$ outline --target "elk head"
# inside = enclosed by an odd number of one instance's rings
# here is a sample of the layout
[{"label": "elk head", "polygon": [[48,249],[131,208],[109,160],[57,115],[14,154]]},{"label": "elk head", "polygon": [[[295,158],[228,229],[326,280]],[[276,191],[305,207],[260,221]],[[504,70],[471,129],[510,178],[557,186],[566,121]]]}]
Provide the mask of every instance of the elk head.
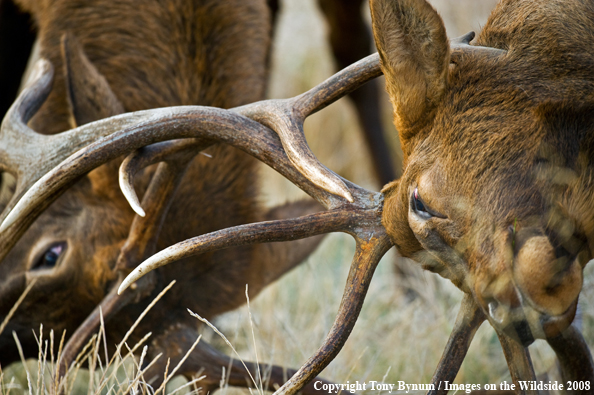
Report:
[{"label": "elk head", "polygon": [[[563,24],[581,13],[575,10],[569,15],[561,12],[553,18],[537,5],[503,1],[493,13],[476,43],[492,49],[460,52],[450,48],[442,20],[426,0],[371,0],[374,34],[394,111],[394,120],[405,156],[405,171],[400,179],[384,187],[385,203],[382,222],[401,254],[421,262],[424,268],[440,274],[474,297],[494,326],[527,345],[537,338],[555,337],[573,321],[582,284],[582,269],[591,257],[594,233],[592,203],[592,133],[594,126],[591,115],[594,104],[592,93],[592,57],[574,56],[584,49],[579,36],[593,33],[591,20],[572,25],[576,32]],[[475,35],[468,35],[460,40],[470,42]],[[563,36],[565,41],[553,39],[552,34]]]},{"label": "elk head", "polygon": [[[125,112],[169,105],[201,103],[229,107],[257,100],[264,94],[270,28],[264,0],[241,1],[158,2],[141,7],[135,2],[90,1],[75,6],[71,0],[49,2],[19,1],[19,5],[32,14],[38,30],[40,54],[52,63],[44,62],[4,120],[0,134],[0,169],[13,174],[17,180],[15,190],[2,215],[3,219],[34,181],[77,150],[119,129],[109,117]],[[118,276],[117,259],[128,238],[135,217],[134,212],[118,188],[118,164],[122,162],[122,153],[70,181],[70,189],[61,196],[33,224],[33,215],[26,226],[9,228],[0,239],[0,317],[7,313],[18,296],[33,279],[37,280],[11,322],[25,344],[31,346],[27,355],[37,355],[37,348],[30,331],[41,323],[59,333],[66,328],[69,337],[105,297]],[[175,184],[171,192],[199,204],[198,193],[220,193],[217,204],[226,205],[224,214],[217,213],[213,203],[199,212],[214,219],[205,222],[197,218],[178,226],[175,216],[181,214],[162,193],[158,195],[165,201],[151,232],[148,226],[139,226],[143,240],[134,246],[138,249],[160,242],[167,246],[193,227],[213,226],[216,221],[229,222],[252,219],[261,212],[255,203],[255,162],[226,147],[221,149],[213,147],[214,161],[202,156],[193,161],[199,149],[181,166],[167,160],[167,168],[179,170],[167,180]],[[0,339],[0,363],[5,364],[18,358],[10,330],[6,330]],[[155,169],[141,170],[135,185],[142,199]],[[193,177],[186,167],[209,176]],[[141,298],[135,297],[135,305],[150,303]],[[191,181],[178,188],[182,176]],[[231,305],[243,302],[239,294]],[[228,189],[214,186],[216,182],[223,183]],[[62,42],[63,32],[70,32]],[[99,121],[99,127],[88,126]],[[13,350],[10,356],[5,345]],[[120,329],[110,331],[116,336]],[[32,93],[42,94],[33,99]],[[163,161],[163,155],[154,162]]]},{"label": "elk head", "polygon": [[[138,63],[110,58],[95,39],[104,35],[86,31],[87,17],[96,13],[83,10],[81,24],[59,16],[57,23],[66,22],[80,33],[89,58],[105,74],[103,78],[72,39],[63,41],[63,60],[52,58],[52,64],[65,63],[67,90],[57,77],[52,89],[53,67],[44,60],[3,121],[0,137],[0,169],[15,174],[16,188],[2,215],[4,227],[0,233],[0,303],[0,314],[6,313],[30,280],[38,278],[11,323],[28,346],[26,355],[36,355],[37,347],[30,330],[41,321],[48,328],[74,333],[64,348],[57,377],[63,373],[79,350],[78,346],[98,325],[100,308],[115,340],[128,331],[131,317],[136,317],[166,280],[177,279],[179,288],[193,291],[169,293],[164,301],[170,306],[188,306],[208,318],[241,305],[246,300],[231,282],[236,280],[242,289],[249,282],[251,296],[305,258],[320,240],[239,248],[201,257],[199,266],[170,275],[165,267],[148,287],[138,286],[120,298],[109,292],[117,277],[154,252],[158,242],[166,246],[190,235],[239,223],[282,217],[289,211],[294,214],[316,211],[311,204],[292,204],[265,212],[256,201],[256,163],[243,153],[221,144],[211,148],[212,159],[197,154],[220,141],[235,145],[290,172],[299,173],[286,163],[273,162],[276,157],[269,153],[271,137],[254,125],[241,129],[243,118],[229,111],[189,107],[181,107],[114,115],[126,110],[155,106],[154,99],[164,104],[205,103],[225,107],[251,102],[264,94],[269,25],[263,1],[209,1],[186,4],[194,14],[158,3],[157,10],[166,9],[177,23],[180,15],[203,22],[195,37],[186,35],[186,25],[169,24],[160,12],[147,12],[163,23],[166,33],[148,29],[158,37],[151,41],[144,30],[141,42],[109,39],[99,43],[112,50],[113,42],[124,42],[134,48],[120,54],[133,57]],[[326,189],[341,189],[352,199],[344,181],[316,161],[301,161]],[[194,322],[191,317],[164,308],[151,311],[150,331],[167,332],[172,318]],[[152,56],[156,44],[177,25],[188,45],[170,44],[176,56]],[[41,180],[46,172],[60,163],[75,166],[55,178],[61,189],[44,196],[34,193],[36,183],[46,188],[56,183]],[[84,147],[94,148],[112,138],[115,146],[99,153],[96,161],[83,159],[83,168],[72,155]],[[122,165],[128,198],[137,199],[133,207],[141,215],[137,217],[117,187],[117,172],[111,164],[132,153]],[[18,358],[17,352],[5,352],[14,343],[8,330],[0,340],[0,363],[4,364]],[[40,134],[36,130],[59,132],[66,120],[58,101],[66,103],[68,94],[73,129],[54,134]],[[185,80],[186,72],[170,72],[170,66],[151,65],[151,61],[172,60],[174,70],[181,71],[177,56],[187,60],[191,80]],[[40,36],[54,38],[61,29],[46,23]],[[131,37],[137,37],[138,30],[123,17]],[[97,3],[88,3],[111,15],[114,9]],[[146,178],[144,168],[157,163],[159,167]],[[37,208],[23,213],[18,206],[32,203]],[[142,79],[142,84],[121,71],[121,67]],[[128,135],[139,140],[129,145],[120,139]],[[303,145],[299,140],[290,151],[298,154]],[[196,73],[203,73],[204,86],[194,80]],[[142,209],[133,189],[142,190]],[[148,140],[142,134],[148,130],[158,133]],[[145,145],[180,138],[137,151]],[[37,156],[39,163],[30,166],[30,156]],[[118,34],[126,33],[126,29],[110,26]],[[55,56],[55,51],[46,50],[42,56]],[[164,95],[150,90],[155,87],[163,88]],[[321,167],[330,180],[314,170]],[[159,70],[166,74],[164,78],[154,77]],[[311,182],[302,177],[300,182],[311,187]],[[93,27],[104,29],[103,19]],[[201,69],[206,58],[210,62],[206,70]],[[184,204],[172,205],[173,196]],[[58,121],[51,116],[60,108]],[[219,34],[223,26],[229,26],[225,34]],[[133,1],[125,5],[138,9]],[[122,91],[131,88],[134,96]],[[32,200],[24,196],[31,193],[35,196]],[[117,313],[122,319],[110,320]],[[213,290],[207,292],[200,282]]]},{"label": "elk head", "polygon": [[[1,311],[6,312],[15,301],[24,285],[37,281],[21,308],[28,314],[19,315],[18,320],[13,320],[13,324],[26,347],[32,346],[34,356],[35,342],[31,340],[31,329],[41,322],[60,333],[64,330],[71,334],[105,295],[109,283],[115,280],[114,263],[128,234],[133,213],[123,196],[110,186],[117,183],[117,168],[112,164],[106,164],[85,176],[41,215],[36,222],[8,254],[0,266],[0,276],[4,279],[0,287]],[[62,38],[62,59],[64,66],[64,78],[69,106],[70,122],[73,128],[106,117],[123,113],[123,107],[113,93],[106,80],[88,60],[80,45],[74,37],[65,34]],[[2,362],[14,359],[11,335],[0,339],[0,346],[3,350]],[[28,150],[27,155],[42,157],[50,150],[41,143],[33,150]],[[56,118],[44,117],[44,127],[50,127],[60,120]]]}]

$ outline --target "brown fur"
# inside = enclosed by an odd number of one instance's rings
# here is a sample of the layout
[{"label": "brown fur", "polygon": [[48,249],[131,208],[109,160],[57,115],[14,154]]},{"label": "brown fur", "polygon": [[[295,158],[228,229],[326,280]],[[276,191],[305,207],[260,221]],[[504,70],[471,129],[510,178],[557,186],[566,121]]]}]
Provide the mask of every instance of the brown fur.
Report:
[{"label": "brown fur", "polygon": [[[380,35],[374,29],[376,44],[379,51],[384,72],[387,80],[387,89],[394,107],[394,117],[395,125],[404,140],[416,132],[428,118],[425,113],[431,113],[443,95],[446,82],[446,72],[448,68],[449,50],[444,24],[429,4],[422,0],[409,0],[389,3],[385,2],[371,2],[372,17],[376,24],[383,25],[391,24],[391,29],[383,29]],[[406,12],[412,7],[416,7],[417,14],[413,17]],[[406,153],[406,147],[403,143],[403,149]],[[400,78],[404,74],[408,78]]]},{"label": "brown fur", "polygon": [[[265,91],[270,34],[270,18],[265,0],[162,0],[153,2],[89,0],[56,0],[40,2],[22,0],[21,5],[35,17],[42,55],[52,62],[56,71],[53,89],[47,101],[31,122],[32,128],[42,133],[57,133],[79,124],[123,112],[164,106],[194,104],[229,108],[262,99]],[[9,329],[19,332],[27,356],[36,356],[38,350],[30,331],[42,322],[45,328],[71,334],[106,294],[115,279],[114,264],[131,226],[133,213],[118,189],[116,176],[117,162],[95,170],[57,200],[34,224],[0,265],[0,317],[6,314],[17,293],[5,294],[12,284],[23,286],[34,278],[38,280],[0,341],[0,363],[6,364],[18,358]],[[230,249],[174,264],[159,270],[157,292],[175,278],[178,283],[135,332],[138,337],[150,332],[163,334],[173,322],[195,327],[197,322],[186,313],[188,307],[207,319],[243,305],[245,284],[249,284],[250,296],[254,296],[264,287],[304,259],[320,240],[315,238],[310,240]],[[191,163],[166,219],[157,247],[161,249],[190,237],[239,224],[312,212],[314,206],[309,203],[297,203],[266,213],[257,202],[257,180],[254,159],[232,148],[220,145],[207,149],[212,158],[200,155]],[[108,323],[107,333],[112,342],[119,341],[152,297],[126,308]],[[67,248],[54,268],[36,268],[36,263],[56,240],[68,242]],[[141,182],[139,190],[146,188],[148,174]]]},{"label": "brown fur", "polygon": [[[372,0],[373,24],[390,95],[395,108],[395,120],[405,152],[405,170],[401,179],[383,188],[386,195],[383,223],[402,254],[420,260],[426,268],[440,273],[466,292],[472,292],[487,314],[491,302],[502,309],[509,321],[494,324],[513,335],[526,322],[535,337],[555,336],[543,329],[549,319],[556,318],[564,322],[556,330],[562,330],[572,320],[582,282],[582,268],[593,255],[594,111],[594,1],[502,1],[492,14],[475,44],[508,50],[507,55],[497,57],[463,54],[451,59],[441,33],[442,21],[425,1]],[[411,195],[416,187],[426,207],[440,214],[424,221],[411,208]],[[517,332],[522,341],[529,342],[532,335]],[[419,118],[420,107],[423,119],[415,124],[402,120]]]}]

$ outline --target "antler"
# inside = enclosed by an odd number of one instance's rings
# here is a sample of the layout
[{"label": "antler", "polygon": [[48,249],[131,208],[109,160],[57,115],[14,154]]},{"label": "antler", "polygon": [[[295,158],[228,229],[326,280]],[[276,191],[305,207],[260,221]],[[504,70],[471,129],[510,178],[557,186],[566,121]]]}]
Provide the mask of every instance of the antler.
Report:
[{"label": "antler", "polygon": [[[106,162],[145,146],[165,140],[185,138],[196,138],[210,143],[215,141],[224,142],[243,150],[272,167],[331,211],[292,222],[275,224],[283,227],[301,222],[303,231],[300,237],[331,231],[343,231],[351,234],[356,238],[358,246],[337,320],[324,345],[281,391],[285,393],[293,393],[325,367],[341,348],[356,320],[374,270],[381,257],[392,245],[381,224],[381,195],[367,190],[341,179],[353,202],[349,204],[343,199],[317,186],[298,171],[287,156],[276,133],[259,123],[240,114],[246,114],[257,119],[263,119],[268,108],[278,108],[279,113],[270,124],[296,125],[297,133],[285,133],[291,138],[289,143],[301,147],[294,151],[307,150],[306,144],[301,143],[305,116],[319,110],[373,77],[379,74],[378,59],[376,55],[365,59],[303,95],[283,103],[271,101],[243,107],[233,111],[202,107],[177,107],[122,115],[117,131],[102,138],[75,153],[38,180],[22,198],[4,222],[2,235],[15,229],[24,229],[52,200],[86,173]],[[139,169],[166,155],[166,145],[147,149],[145,154],[127,159],[122,166],[124,185],[130,188],[132,175]],[[250,230],[254,234],[271,233],[266,230],[271,224],[251,224],[240,231]],[[293,229],[276,236],[278,240],[296,239],[300,233]],[[187,142],[177,141],[167,146],[174,151]],[[214,249],[229,245],[227,236]],[[89,129],[98,124],[107,125],[103,122],[84,125]],[[250,240],[242,239],[234,244],[248,244]],[[271,238],[265,234],[258,237],[263,241]],[[127,115],[140,122],[128,122]],[[321,225],[312,229],[310,225],[317,222]],[[238,232],[226,231],[226,235],[232,235]],[[8,237],[8,243],[16,241]],[[334,174],[326,169],[327,174]]]},{"label": "antler", "polygon": [[507,54],[506,50],[496,48],[470,45],[470,41],[472,41],[475,37],[475,31],[471,31],[459,37],[450,40],[450,46],[452,57],[455,57],[462,54],[466,54],[481,55],[492,57],[498,57]]},{"label": "antler", "polygon": [[[303,120],[380,73],[379,58],[376,53],[337,74],[310,91],[291,99],[264,101],[230,110],[201,107],[176,107],[132,113],[89,124],[57,136],[80,134],[103,137],[73,154],[41,178],[31,175],[22,177],[13,201],[22,197],[0,228],[0,246],[4,255],[39,213],[67,188],[92,169],[115,158],[142,148],[122,163],[120,181],[126,196],[137,213],[144,214],[132,186],[135,172],[148,165],[169,158],[176,153],[194,150],[190,157],[213,142],[224,142],[244,151],[270,166],[322,204],[328,211],[299,218],[244,225],[207,234],[175,245],[150,258],[135,269],[119,288],[120,292],[151,270],[184,257],[224,248],[261,242],[291,240],[334,231],[346,232],[355,238],[357,247],[337,317],[323,345],[277,393],[293,394],[325,367],[341,349],[356,321],[374,271],[379,261],[392,244],[381,223],[383,195],[364,189],[338,176],[321,165],[309,150],[303,136]],[[466,296],[452,336],[433,380],[454,377],[476,330],[484,318],[470,297]],[[11,111],[9,118],[21,128],[43,102],[52,78],[46,67],[33,85],[23,93]],[[515,379],[533,376],[527,352],[502,338],[502,342]],[[469,45],[474,33],[452,41],[452,53],[501,56],[505,51]],[[168,197],[157,203],[143,203],[153,221],[151,239],[157,236],[159,219],[167,210]],[[458,353],[447,352],[457,344],[463,345]],[[129,242],[142,239],[132,230]],[[118,267],[132,268],[135,264],[131,259],[127,265],[119,263]],[[39,178],[23,196],[25,185]],[[150,250],[151,243],[143,238],[146,251]],[[196,139],[160,143],[165,140]],[[113,294],[105,301],[111,303]],[[146,255],[137,251],[134,256]],[[157,196],[148,192],[146,196]]]},{"label": "antler", "polygon": [[431,382],[434,386],[433,390],[428,391],[427,395],[446,395],[448,391],[443,384],[445,382],[453,382],[456,377],[470,345],[475,334],[486,318],[479,306],[475,302],[473,298],[470,294],[466,294],[463,299],[460,308],[456,321]]},{"label": "antler", "polygon": [[[110,160],[144,146],[164,140],[193,137],[203,137],[235,145],[249,153],[251,149],[256,157],[273,167],[285,167],[286,176],[297,173],[286,158],[272,158],[274,151],[285,153],[280,145],[270,142],[277,136],[254,121],[248,127],[249,119],[238,117],[225,111],[198,107],[180,107],[129,113],[95,122],[55,135],[42,135],[31,130],[26,124],[39,108],[49,93],[54,70],[47,61],[41,60],[29,86],[22,92],[5,117],[0,134],[0,169],[14,174],[17,180],[16,191],[4,211],[0,228],[0,260],[6,255],[24,232],[43,210],[49,206],[59,195],[89,171]],[[306,173],[296,183],[327,207],[339,206],[343,200],[331,195],[335,193],[351,201],[353,190],[359,188],[342,179],[319,163],[305,143],[301,126],[296,133],[285,133],[290,150],[292,160]],[[377,54],[343,71],[315,89],[297,98],[296,103],[306,103],[310,106],[301,106],[299,114],[302,120],[306,115],[321,109],[379,73]],[[273,102],[240,108],[238,111],[258,117],[262,109]],[[203,132],[218,119],[227,119],[227,125],[217,125],[214,130],[227,129],[223,134]],[[126,188],[127,180],[123,177],[124,191],[135,209],[140,210],[131,187]],[[331,91],[327,88],[336,80],[345,85],[340,89]],[[177,133],[165,133],[164,129],[173,130],[183,124]],[[30,162],[32,156],[39,160],[33,167]],[[309,96],[314,99],[311,103],[324,103],[312,106],[308,100]],[[92,150],[96,153],[91,157],[83,157]],[[88,150],[73,154],[86,145]],[[368,69],[376,70],[374,75],[368,75]],[[143,135],[141,131],[149,129],[153,132]],[[321,191],[316,191],[315,183],[320,184]],[[241,130],[238,136],[234,136],[234,130]],[[97,141],[100,137],[113,136]],[[259,140],[254,147],[249,146]],[[283,108],[289,108],[289,102]]]},{"label": "antler", "polygon": [[139,281],[132,292],[126,292],[123,296],[119,296],[117,291],[125,275],[143,260],[154,254],[159,235],[166,215],[172,202],[172,198],[182,179],[187,166],[197,152],[210,144],[197,139],[186,139],[186,140],[156,144],[131,154],[127,159],[128,169],[134,170],[134,166],[129,164],[144,165],[161,162],[152,179],[143,199],[143,204],[147,209],[149,216],[136,216],[133,222],[126,242],[122,248],[115,267],[118,272],[118,279],[109,292],[102,301],[78,328],[68,341],[61,356],[56,373],[57,378],[56,382],[60,382],[84,343],[99,328],[101,313],[106,322],[125,306],[136,300],[140,300],[149,295],[155,286],[157,276],[148,276]]}]

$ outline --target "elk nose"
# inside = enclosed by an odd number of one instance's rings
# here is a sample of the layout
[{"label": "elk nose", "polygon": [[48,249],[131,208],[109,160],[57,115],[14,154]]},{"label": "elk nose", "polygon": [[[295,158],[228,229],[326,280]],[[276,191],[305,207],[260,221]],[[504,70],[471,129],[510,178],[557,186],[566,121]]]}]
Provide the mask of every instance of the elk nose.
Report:
[{"label": "elk nose", "polygon": [[559,316],[567,312],[577,299],[582,287],[582,267],[577,258],[560,245],[554,246],[550,238],[543,234],[532,231],[519,233],[515,240],[515,255],[513,265],[513,274],[515,282],[522,294],[529,299],[531,305],[538,311],[552,317]]}]

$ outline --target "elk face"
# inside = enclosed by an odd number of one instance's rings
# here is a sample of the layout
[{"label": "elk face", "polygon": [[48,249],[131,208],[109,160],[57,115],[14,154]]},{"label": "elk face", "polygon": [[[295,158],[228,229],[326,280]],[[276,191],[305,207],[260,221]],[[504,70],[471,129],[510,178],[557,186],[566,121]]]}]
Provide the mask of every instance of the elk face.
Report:
[{"label": "elk face", "polygon": [[[424,267],[449,279],[465,292],[472,293],[494,327],[529,345],[534,339],[556,336],[573,321],[582,284],[582,269],[591,256],[593,227],[591,203],[592,169],[592,122],[587,114],[592,110],[592,102],[569,103],[581,86],[561,79],[550,66],[557,60],[548,58],[551,49],[535,41],[537,25],[515,31],[513,40],[502,45],[508,52],[500,53],[481,52],[458,54],[451,52],[441,18],[424,0],[387,1],[375,0],[371,4],[375,37],[394,110],[394,118],[405,156],[405,170],[401,179],[386,186],[383,223],[400,253],[421,262]],[[479,41],[489,45],[491,32],[503,29],[493,22],[485,27]],[[560,52],[573,50],[568,47],[554,48]],[[578,63],[565,67],[586,68]],[[490,18],[497,20],[497,10]]]},{"label": "elk face", "polygon": [[[12,329],[17,331],[22,340],[31,338],[31,328],[35,328],[42,322],[46,328],[54,329],[59,336],[65,329],[70,335],[107,293],[109,282],[114,280],[113,266],[127,235],[134,215],[125,199],[112,185],[117,185],[117,167],[113,164],[107,164],[91,172],[52,204],[28,230],[2,262],[0,266],[0,319],[8,312],[28,283],[36,282],[11,322]],[[71,113],[71,123],[75,126],[122,112],[122,108],[103,77],[88,60],[75,38],[65,36],[62,45],[63,59]],[[0,340],[0,347],[3,351],[0,363],[4,364],[18,358],[10,330],[6,330]],[[28,346],[35,345],[35,341],[22,341]],[[37,353],[35,347],[28,352]]]},{"label": "elk face", "polygon": [[[2,304],[0,315],[6,314],[26,285],[33,281],[37,281],[11,322],[24,332],[19,334],[21,341],[31,336],[31,328],[37,328],[40,322],[47,328],[54,329],[59,337],[64,329],[70,335],[107,293],[108,283],[114,279],[113,266],[129,228],[131,215],[107,200],[88,192],[93,183],[88,179],[84,179],[55,202],[32,226],[3,261],[0,270],[2,281],[0,288],[0,297]],[[10,331],[6,331],[2,337],[6,337],[6,346],[3,350],[11,349],[14,345]],[[12,292],[10,284],[17,285],[19,289]],[[5,355],[0,359],[5,364],[4,358],[9,356]],[[33,342],[23,341],[28,344]]]}]

